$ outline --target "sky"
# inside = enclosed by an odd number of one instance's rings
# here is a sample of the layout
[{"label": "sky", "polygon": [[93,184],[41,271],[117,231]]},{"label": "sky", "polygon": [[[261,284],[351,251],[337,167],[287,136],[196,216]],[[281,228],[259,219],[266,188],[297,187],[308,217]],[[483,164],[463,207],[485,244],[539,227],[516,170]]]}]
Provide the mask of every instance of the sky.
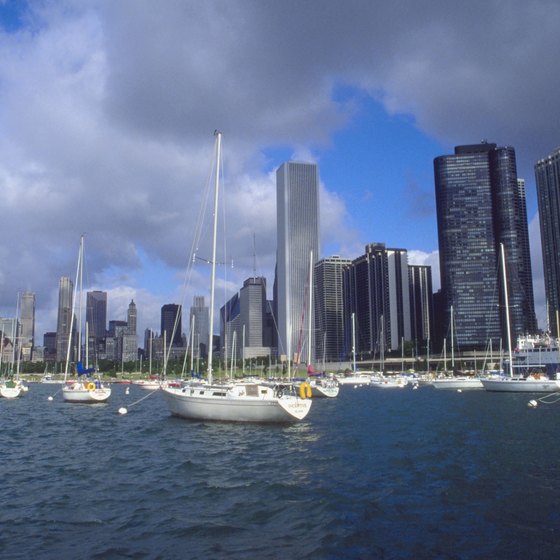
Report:
[{"label": "sky", "polygon": [[[160,329],[160,308],[167,303],[191,304],[193,295],[209,295],[208,264],[197,264],[185,289],[184,277],[212,162],[215,128],[223,131],[224,217],[232,265],[220,273],[218,306],[255,273],[267,277],[271,298],[276,246],[275,170],[284,160],[316,161],[320,175],[321,256],[359,257],[368,242],[384,242],[388,247],[408,249],[410,264],[432,264],[435,289],[440,285],[433,171],[433,158],[453,152],[454,146],[487,141],[515,147],[519,174],[526,183],[536,307],[543,328],[545,302],[533,164],[560,146],[560,76],[557,57],[560,50],[560,4],[555,0],[416,1],[326,0],[118,0],[0,0],[0,316],[14,316],[18,292],[36,293],[36,342],[41,344],[43,332],[55,330],[59,277],[75,275],[80,235],[85,234],[86,288],[108,291],[108,318],[125,321],[129,301],[137,303],[140,346],[144,328]],[[209,255],[209,240],[201,242],[199,255]]]}]

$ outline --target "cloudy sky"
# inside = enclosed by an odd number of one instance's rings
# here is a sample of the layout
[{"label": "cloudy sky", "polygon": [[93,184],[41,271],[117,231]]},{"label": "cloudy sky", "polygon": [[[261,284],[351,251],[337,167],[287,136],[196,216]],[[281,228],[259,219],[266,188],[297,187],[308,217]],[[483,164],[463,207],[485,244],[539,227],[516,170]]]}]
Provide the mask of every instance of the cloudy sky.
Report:
[{"label": "cloudy sky", "polygon": [[538,315],[543,316],[542,276],[533,164],[560,145],[560,123],[558,55],[560,51],[560,4],[555,0],[416,1],[326,0],[74,0],[0,1],[0,316],[14,316],[17,292],[32,290],[37,296],[37,339],[41,344],[44,331],[55,329],[59,276],[74,276],[80,235],[86,234],[86,288],[109,291],[109,318],[124,319],[131,298],[138,305],[139,335],[147,326],[159,330],[160,306],[172,302],[190,304],[194,294],[208,295],[207,265],[199,264],[183,297],[183,277],[211,164],[214,129],[222,129],[229,250],[234,262],[222,284],[237,290],[254,269],[272,284],[276,242],[275,169],[288,158],[318,162],[321,178],[322,254],[357,258],[366,243],[376,241],[410,250],[411,262],[433,264],[435,286],[440,286],[432,158],[452,151],[454,146],[486,140],[516,147],[519,176],[526,178]]}]

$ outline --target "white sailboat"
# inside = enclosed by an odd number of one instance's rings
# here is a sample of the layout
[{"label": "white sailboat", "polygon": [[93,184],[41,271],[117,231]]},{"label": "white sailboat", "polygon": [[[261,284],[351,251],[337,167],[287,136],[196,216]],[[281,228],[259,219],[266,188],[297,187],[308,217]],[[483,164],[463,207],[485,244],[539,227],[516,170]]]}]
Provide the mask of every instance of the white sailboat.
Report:
[{"label": "white sailboat", "polygon": [[511,344],[511,332],[506,269],[505,250],[503,244],[501,244],[501,260],[504,289],[504,302],[506,314],[507,337],[509,364],[509,376],[490,376],[481,380],[486,391],[501,392],[524,392],[551,393],[560,390],[559,382],[551,380],[544,374],[538,373],[529,375],[526,377],[521,376],[517,377],[513,375],[513,360]]},{"label": "white sailboat", "polygon": [[[444,376],[437,378],[432,381],[432,385],[437,389],[449,389],[453,390],[476,389],[483,389],[483,385],[479,377],[473,376]],[[450,311],[451,352],[452,360],[451,371],[455,372],[454,349],[454,313],[453,306],[451,306]]]},{"label": "white sailboat", "polygon": [[[24,395],[28,391],[28,387],[21,381],[19,377],[21,353],[21,337],[18,336],[19,324],[19,293],[16,308],[16,317],[12,329],[12,342],[11,375],[0,382],[0,397],[14,399]],[[16,363],[16,367],[15,376],[13,369]],[[2,348],[0,344],[0,357],[2,353]],[[1,364],[1,356],[0,358],[0,366]]]},{"label": "white sailboat", "polygon": [[213,315],[215,292],[216,251],[221,149],[221,132],[215,131],[215,154],[216,158],[213,225],[213,243],[212,248],[210,310],[208,355],[208,384],[190,383],[183,387],[163,387],[162,392],[171,414],[182,418],[211,421],[244,422],[263,422],[267,423],[286,422],[293,422],[301,420],[307,415],[311,407],[312,399],[302,398],[291,392],[291,386],[273,385],[249,382],[221,384],[213,384],[212,373],[213,333]]},{"label": "white sailboat", "polygon": [[[76,283],[74,287],[73,306],[70,325],[70,329],[64,376],[64,381],[65,385],[62,389],[63,398],[65,402],[90,404],[103,402],[107,401],[111,394],[111,389],[103,385],[99,378],[94,380],[91,378],[91,374],[95,372],[94,368],[84,368],[81,358],[81,348],[82,344],[81,335],[81,323],[83,267],[84,249],[84,237],[81,235],[76,278]],[[76,308],[78,311],[78,318],[77,355],[76,372],[78,376],[78,380],[68,383],[69,368],[71,356],[72,344],[72,335],[74,328],[75,312]],[[80,379],[83,375],[84,379]]]}]

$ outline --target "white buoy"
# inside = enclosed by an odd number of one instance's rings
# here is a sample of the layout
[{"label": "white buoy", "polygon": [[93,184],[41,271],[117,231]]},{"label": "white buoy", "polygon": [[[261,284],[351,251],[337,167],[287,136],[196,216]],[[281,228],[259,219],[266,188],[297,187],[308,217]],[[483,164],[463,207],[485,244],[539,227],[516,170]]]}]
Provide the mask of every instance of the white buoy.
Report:
[{"label": "white buoy", "polygon": [[126,409],[128,408],[122,407],[120,408],[119,408],[118,412],[120,415],[124,415],[127,414],[128,410]]},{"label": "white buoy", "polygon": [[128,386],[125,390],[125,394],[128,395],[129,395],[129,391],[130,393]]},{"label": "white buoy", "polygon": [[418,385],[416,384],[414,385],[413,386],[413,390],[414,390],[418,389]]},{"label": "white buoy", "polygon": [[457,392],[461,393],[462,391],[462,389],[458,389]]},{"label": "white buoy", "polygon": [[51,396],[49,396],[48,399],[49,401],[53,401],[53,397]]},{"label": "white buoy", "polygon": [[358,386],[356,385],[354,385],[354,389],[357,389]]},{"label": "white buoy", "polygon": [[534,408],[536,408],[538,404],[536,400],[533,399],[528,402],[528,406]]}]

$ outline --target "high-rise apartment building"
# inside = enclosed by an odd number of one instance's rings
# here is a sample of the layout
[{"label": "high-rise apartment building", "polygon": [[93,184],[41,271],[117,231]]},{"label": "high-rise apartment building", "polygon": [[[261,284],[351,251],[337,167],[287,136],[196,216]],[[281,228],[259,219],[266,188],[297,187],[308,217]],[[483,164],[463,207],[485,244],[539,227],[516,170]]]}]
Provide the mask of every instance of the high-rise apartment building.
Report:
[{"label": "high-rise apartment building", "polygon": [[315,339],[316,353],[316,360],[333,361],[341,361],[347,357],[349,350],[345,344],[343,282],[343,269],[351,264],[351,260],[341,258],[337,256],[332,256],[316,262],[314,276]]},{"label": "high-rise apartment building", "polygon": [[88,327],[88,337],[94,337],[98,341],[102,339],[106,336],[107,322],[107,292],[95,290],[97,291],[88,291],[86,297],[86,320]]},{"label": "high-rise apartment building", "polygon": [[560,309],[560,147],[536,163],[535,168],[541,237],[545,290],[547,309],[547,327],[555,337],[560,336],[557,315]]},{"label": "high-rise apartment building", "polygon": [[72,319],[73,309],[73,283],[70,277],[61,277],[59,281],[59,296],[57,322],[56,361],[65,361],[67,356]]},{"label": "high-rise apartment building", "polygon": [[[343,282],[346,347],[350,353],[354,342],[358,358],[376,359],[382,357],[386,351],[397,350],[403,341],[411,341],[411,321],[407,250],[386,248],[384,243],[371,243],[366,246],[364,255],[355,259],[343,271]],[[351,341],[353,331],[355,340]]]},{"label": "high-rise apartment building", "polygon": [[505,248],[512,344],[517,336],[536,329],[527,222],[525,195],[523,184],[518,182],[514,149],[484,142],[476,145],[456,146],[454,154],[437,157],[434,161],[441,280],[444,315],[441,319],[448,326],[453,307],[455,340],[461,349],[485,348],[490,339],[506,341],[506,332],[503,277],[500,266],[500,245]]},{"label": "high-rise apartment building", "polygon": [[182,347],[182,317],[181,306],[177,304],[164,304],[161,309],[161,336],[165,338],[167,347],[173,346]]},{"label": "high-rise apartment building", "polygon": [[[277,169],[277,259],[275,289],[278,336],[278,354],[293,358],[296,353],[302,351],[298,346],[301,340],[300,333],[303,328],[302,320],[308,322],[303,310],[313,313],[309,305],[309,281],[310,259],[313,265],[319,258],[319,182],[317,165],[312,163],[286,162]],[[314,348],[312,348],[312,359],[314,359]]]}]

